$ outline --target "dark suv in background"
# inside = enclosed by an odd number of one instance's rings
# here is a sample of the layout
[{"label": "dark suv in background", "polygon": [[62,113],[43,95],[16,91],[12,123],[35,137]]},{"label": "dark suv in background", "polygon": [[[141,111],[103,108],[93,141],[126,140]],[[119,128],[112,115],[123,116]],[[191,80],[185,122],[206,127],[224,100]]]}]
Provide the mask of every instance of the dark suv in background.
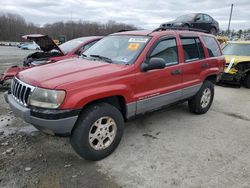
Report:
[{"label": "dark suv in background", "polygon": [[175,19],[174,21],[163,23],[160,27],[176,27],[193,28],[200,29],[212,34],[215,35],[218,33],[219,29],[219,23],[210,16],[208,14],[198,13],[191,13],[193,14],[189,14],[183,15]]}]

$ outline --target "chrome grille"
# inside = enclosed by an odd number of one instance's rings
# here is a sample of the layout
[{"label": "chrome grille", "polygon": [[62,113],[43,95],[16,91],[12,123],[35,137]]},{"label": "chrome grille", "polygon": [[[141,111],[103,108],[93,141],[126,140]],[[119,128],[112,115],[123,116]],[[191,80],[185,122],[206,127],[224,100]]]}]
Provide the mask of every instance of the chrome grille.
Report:
[{"label": "chrome grille", "polygon": [[25,106],[27,106],[29,98],[31,94],[35,87],[34,87],[23,82],[16,78],[14,78],[11,85],[11,93],[15,100],[16,100],[20,103]]}]

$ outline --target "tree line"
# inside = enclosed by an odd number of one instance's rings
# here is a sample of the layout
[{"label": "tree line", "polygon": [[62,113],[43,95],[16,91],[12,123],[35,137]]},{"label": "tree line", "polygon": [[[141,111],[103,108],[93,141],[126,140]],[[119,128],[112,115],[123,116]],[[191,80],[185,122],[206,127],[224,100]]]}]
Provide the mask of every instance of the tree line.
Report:
[{"label": "tree line", "polygon": [[6,13],[4,14],[0,14],[0,41],[22,41],[21,36],[28,34],[45,34],[50,36],[51,38],[56,39],[61,35],[65,36],[67,40],[79,37],[86,36],[97,35],[104,36],[116,32],[120,30],[134,30],[138,28],[136,26],[122,23],[118,23],[114,21],[108,21],[107,23],[103,24],[96,22],[92,22],[80,20],[78,21],[57,22],[50,24],[46,24],[42,27],[37,26],[33,23],[27,23],[23,17],[16,14]]},{"label": "tree line", "polygon": [[241,29],[237,30],[233,29],[229,31],[229,34],[227,30],[222,30],[220,31],[220,35],[225,36],[236,36],[240,37],[248,35],[250,35],[250,29],[243,29],[243,30]]},{"label": "tree line", "polygon": [[[103,24],[96,22],[92,22],[80,20],[78,21],[57,22],[50,24],[46,24],[42,27],[37,26],[33,23],[29,23],[21,16],[17,14],[5,13],[5,14],[0,12],[0,41],[23,41],[21,36],[28,34],[45,34],[50,36],[51,38],[56,39],[61,35],[65,36],[67,40],[75,38],[84,36],[99,35],[104,36],[116,32],[120,30],[134,30],[138,28],[136,26],[122,23],[118,23],[114,21],[108,21],[107,23]],[[231,30],[229,35],[237,35],[240,37],[250,33],[250,28],[245,30]],[[227,31],[220,30],[220,35],[224,36],[228,35]]]}]

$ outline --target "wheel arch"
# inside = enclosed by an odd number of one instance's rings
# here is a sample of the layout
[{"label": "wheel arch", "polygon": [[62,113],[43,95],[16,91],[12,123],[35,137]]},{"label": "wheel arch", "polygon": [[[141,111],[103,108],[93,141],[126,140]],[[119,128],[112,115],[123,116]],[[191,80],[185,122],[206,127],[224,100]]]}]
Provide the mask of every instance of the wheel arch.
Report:
[{"label": "wheel arch", "polygon": [[109,96],[101,98],[95,99],[91,101],[90,101],[84,105],[81,111],[85,108],[91,105],[99,103],[107,103],[115,107],[120,111],[123,116],[124,120],[126,119],[127,111],[126,104],[126,100],[124,96],[120,95],[116,95],[112,96]]},{"label": "wheel arch", "polygon": [[216,74],[212,74],[212,75],[207,76],[204,81],[208,80],[215,84],[217,80],[217,75]]},{"label": "wheel arch", "polygon": [[190,23],[185,22],[184,24],[183,22],[183,26],[187,26],[190,27],[191,26]]},{"label": "wheel arch", "polygon": [[210,27],[209,33],[212,34],[210,33],[211,29],[215,29],[216,34],[218,34],[219,31],[217,27],[213,25]]},{"label": "wheel arch", "polygon": [[236,65],[236,67],[242,71],[246,71],[246,73],[250,71],[250,61],[240,61],[242,62],[238,62]]}]

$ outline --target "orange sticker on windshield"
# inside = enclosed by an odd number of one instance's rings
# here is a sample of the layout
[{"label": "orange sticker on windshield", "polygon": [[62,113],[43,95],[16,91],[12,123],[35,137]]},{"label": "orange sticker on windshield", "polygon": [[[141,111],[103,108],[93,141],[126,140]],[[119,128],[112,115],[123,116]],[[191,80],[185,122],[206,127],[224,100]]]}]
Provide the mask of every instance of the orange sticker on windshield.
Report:
[{"label": "orange sticker on windshield", "polygon": [[134,51],[138,49],[140,45],[139,43],[130,43],[128,46],[128,50]]}]

